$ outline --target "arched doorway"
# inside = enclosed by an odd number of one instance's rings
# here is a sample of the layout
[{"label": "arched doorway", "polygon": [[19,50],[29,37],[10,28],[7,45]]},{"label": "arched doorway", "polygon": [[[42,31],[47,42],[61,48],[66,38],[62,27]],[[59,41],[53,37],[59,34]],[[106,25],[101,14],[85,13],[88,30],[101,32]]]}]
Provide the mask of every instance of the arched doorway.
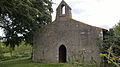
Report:
[{"label": "arched doorway", "polygon": [[59,63],[65,63],[66,61],[66,47],[63,45],[62,44],[59,48]]}]

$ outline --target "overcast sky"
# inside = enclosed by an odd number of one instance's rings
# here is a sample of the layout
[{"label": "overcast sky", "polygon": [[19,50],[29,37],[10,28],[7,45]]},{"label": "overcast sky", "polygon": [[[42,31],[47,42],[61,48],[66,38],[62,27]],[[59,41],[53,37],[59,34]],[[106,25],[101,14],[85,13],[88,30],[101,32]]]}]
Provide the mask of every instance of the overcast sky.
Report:
[{"label": "overcast sky", "polygon": [[[118,23],[120,19],[120,0],[65,0],[68,5],[72,8],[72,15],[73,19],[75,19],[82,22],[95,26],[106,28],[109,29],[107,28],[112,28],[116,23],[117,25],[117,21]],[[62,0],[52,0],[54,3],[52,7],[53,7],[54,11],[54,13],[52,15],[53,18],[51,19],[53,20],[55,19],[56,11],[56,9],[59,4]],[[0,29],[0,36],[4,34],[2,32]]]},{"label": "overcast sky", "polygon": [[[112,28],[113,26],[119,22],[120,18],[120,0],[64,0],[72,9],[72,15],[73,19],[75,19],[82,22],[95,26],[106,28],[109,29],[107,28]],[[57,7],[62,0],[51,0],[56,4],[52,4],[54,5],[52,6],[54,10],[54,12],[52,16],[53,16],[53,21],[55,18],[56,12],[55,12]]]}]

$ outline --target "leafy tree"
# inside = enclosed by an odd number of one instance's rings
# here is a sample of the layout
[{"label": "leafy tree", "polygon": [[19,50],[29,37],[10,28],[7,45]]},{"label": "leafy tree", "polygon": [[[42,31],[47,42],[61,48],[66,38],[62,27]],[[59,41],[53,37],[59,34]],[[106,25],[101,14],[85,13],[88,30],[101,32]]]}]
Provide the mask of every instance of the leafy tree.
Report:
[{"label": "leafy tree", "polygon": [[104,39],[101,45],[101,51],[104,53],[108,53],[106,52],[112,45],[113,53],[117,56],[119,56],[120,54],[119,49],[120,51],[120,40],[119,42],[120,38],[119,37],[115,35],[115,33],[113,29],[109,29],[111,30],[107,31],[105,37],[104,35]]},{"label": "leafy tree", "polygon": [[117,43],[116,41],[117,47],[116,45],[117,49],[116,47],[115,51],[117,55],[119,52],[119,56],[120,54],[119,50],[120,52],[120,22],[119,20],[118,24],[116,24],[113,28],[115,35],[117,38]]},{"label": "leafy tree", "polygon": [[[119,37],[115,35],[115,33],[113,29],[108,30],[110,31],[106,31],[106,35],[105,35],[103,40],[100,44],[101,48],[100,46],[101,52],[101,56],[104,56],[104,60],[106,60],[103,62],[110,64],[112,63],[113,64],[117,66],[119,66],[117,63],[117,62],[120,57],[119,58],[120,54],[120,51],[119,53],[120,49],[120,38]],[[108,67],[110,67],[109,65]],[[114,67],[113,65],[112,67]]]},{"label": "leafy tree", "polygon": [[0,0],[0,26],[4,31],[5,36],[1,38],[4,40],[5,45],[10,45],[11,48],[12,46],[12,50],[15,46],[15,45],[19,45],[19,43],[23,42],[21,41],[26,41],[24,42],[32,44],[33,35],[36,30],[42,27],[42,26],[51,22],[51,14],[52,10],[51,5],[52,4],[50,0]]},{"label": "leafy tree", "polygon": [[116,35],[119,36],[120,36],[120,22],[119,20],[118,24],[115,25],[113,29],[114,29]]}]

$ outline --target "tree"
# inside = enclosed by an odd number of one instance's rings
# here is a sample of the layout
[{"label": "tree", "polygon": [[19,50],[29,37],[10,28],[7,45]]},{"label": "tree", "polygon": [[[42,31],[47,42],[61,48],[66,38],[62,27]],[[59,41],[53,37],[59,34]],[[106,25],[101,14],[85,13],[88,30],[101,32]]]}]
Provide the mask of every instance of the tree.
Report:
[{"label": "tree", "polygon": [[119,67],[118,60],[119,62],[120,54],[120,37],[119,37],[115,35],[115,31],[112,29],[108,30],[110,31],[106,31],[106,33],[102,42],[100,43],[99,43],[101,51],[101,54],[99,55],[104,56],[104,61],[105,59],[104,63],[106,63],[111,66],[107,66],[109,67],[112,66],[110,67],[115,67],[110,65],[110,64],[114,64],[115,66]]},{"label": "tree", "polygon": [[120,36],[120,22],[119,20],[118,24],[115,25],[113,29],[114,29],[116,35],[119,36]]},{"label": "tree", "polygon": [[21,41],[26,41],[24,42],[32,44],[33,35],[36,30],[42,27],[42,26],[51,22],[51,14],[52,10],[51,6],[52,2],[49,0],[0,0],[0,26],[4,31],[5,36],[1,38],[4,40],[5,45],[10,45],[10,47],[14,48],[16,44],[17,45],[19,45],[19,43],[23,42]]},{"label": "tree", "polygon": [[112,50],[115,56],[119,56],[120,54],[119,50],[120,52],[120,37],[119,37],[115,35],[115,31],[113,29],[109,29],[111,30],[106,33],[109,33],[105,36],[104,45],[104,49],[106,50],[110,48],[111,46],[112,48]]}]

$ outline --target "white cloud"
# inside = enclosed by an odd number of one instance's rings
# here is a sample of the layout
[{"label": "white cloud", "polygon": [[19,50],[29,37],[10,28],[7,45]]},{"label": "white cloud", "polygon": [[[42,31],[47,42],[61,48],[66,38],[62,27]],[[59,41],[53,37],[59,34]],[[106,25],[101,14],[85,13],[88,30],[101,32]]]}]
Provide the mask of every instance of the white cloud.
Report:
[{"label": "white cloud", "polygon": [[[119,9],[120,4],[120,0],[64,0],[71,6],[72,10],[72,15],[74,19],[81,21],[88,24],[100,27],[106,27],[107,24],[107,27],[113,27],[116,23],[117,25],[117,23],[120,19],[120,7]],[[62,0],[53,0],[53,2],[57,3],[53,5],[53,8],[55,12],[56,10],[55,10],[61,1]],[[53,21],[55,18],[55,13],[54,11],[53,16]]]}]

